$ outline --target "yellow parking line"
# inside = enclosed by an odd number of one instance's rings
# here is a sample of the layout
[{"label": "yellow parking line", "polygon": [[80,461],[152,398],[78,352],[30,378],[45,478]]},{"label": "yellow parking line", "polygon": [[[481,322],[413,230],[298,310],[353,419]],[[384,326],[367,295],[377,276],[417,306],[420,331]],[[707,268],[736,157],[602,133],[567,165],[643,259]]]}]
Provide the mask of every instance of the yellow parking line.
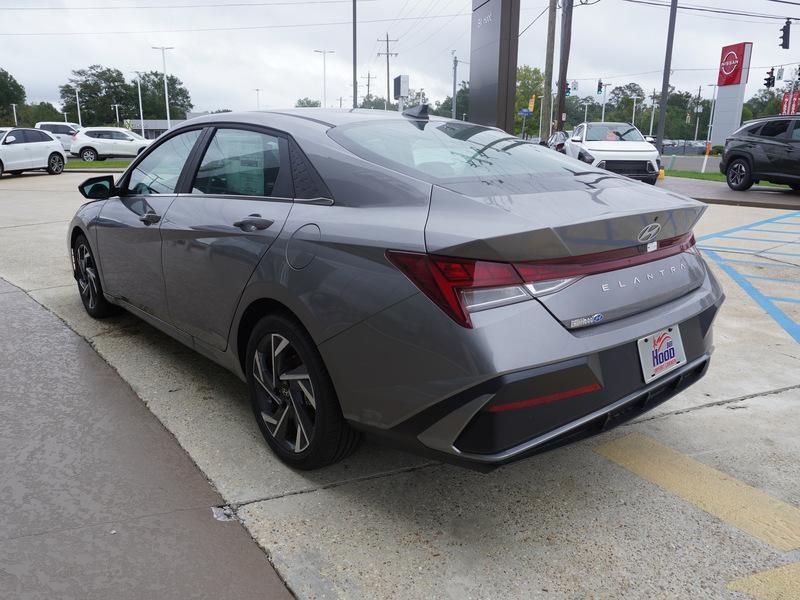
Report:
[{"label": "yellow parking line", "polygon": [[594,451],[649,481],[780,550],[788,551],[800,548],[800,509],[770,496],[757,489],[657,442],[648,436],[638,433],[632,433],[597,447]]},{"label": "yellow parking line", "polygon": [[760,600],[797,600],[800,596],[800,563],[794,563],[745,577],[730,583],[727,587],[731,590],[748,594]]}]

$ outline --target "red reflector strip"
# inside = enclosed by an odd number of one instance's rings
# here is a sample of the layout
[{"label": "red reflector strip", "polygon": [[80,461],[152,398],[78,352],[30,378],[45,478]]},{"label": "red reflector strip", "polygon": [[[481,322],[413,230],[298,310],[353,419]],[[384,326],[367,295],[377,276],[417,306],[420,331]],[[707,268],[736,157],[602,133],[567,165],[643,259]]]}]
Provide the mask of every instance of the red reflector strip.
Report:
[{"label": "red reflector strip", "polygon": [[597,391],[603,388],[597,383],[588,385],[560,392],[519,401],[488,406],[485,410],[489,412],[501,412],[520,409],[549,403],[570,398],[572,397]]}]

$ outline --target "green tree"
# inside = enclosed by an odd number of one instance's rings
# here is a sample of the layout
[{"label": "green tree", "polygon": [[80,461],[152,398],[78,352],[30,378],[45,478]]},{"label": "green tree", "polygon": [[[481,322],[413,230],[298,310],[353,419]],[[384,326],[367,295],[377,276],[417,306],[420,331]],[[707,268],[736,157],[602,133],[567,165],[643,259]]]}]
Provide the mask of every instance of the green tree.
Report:
[{"label": "green tree", "polygon": [[[536,96],[535,104],[533,113],[525,119],[527,134],[535,137],[539,135],[538,125],[541,106],[541,99],[543,87],[543,75],[539,68],[522,65],[517,68],[517,80],[515,100],[515,120],[514,133],[518,135],[522,133],[522,126],[523,118],[519,115],[519,111],[524,108],[528,108],[531,97]],[[542,119],[542,128],[546,129],[547,121]]]},{"label": "green tree", "polygon": [[25,104],[17,107],[18,121],[21,126],[33,127],[37,122],[44,121],[59,121],[63,120],[63,116],[57,108],[48,102],[40,102],[36,104]]},{"label": "green tree", "polygon": [[303,97],[305,98],[298,99],[295,104],[295,107],[320,107],[322,103],[318,100],[313,100],[307,97]]},{"label": "green tree", "polygon": [[[141,83],[144,119],[166,119],[166,109],[164,97],[163,73],[155,71],[141,73]],[[171,119],[185,119],[187,114],[193,107],[190,94],[179,78],[168,74],[167,83],[169,95],[170,115]],[[139,118],[137,85],[135,78],[129,87],[129,93],[125,100],[125,112],[123,117],[121,108],[121,118]]]},{"label": "green tree", "polygon": [[20,106],[25,102],[26,95],[24,87],[10,74],[0,67],[0,125],[14,125],[13,112],[11,104],[16,104]]},{"label": "green tree", "polygon": [[[465,114],[469,118],[469,82],[462,81],[456,93],[456,119],[463,119]],[[436,102],[431,112],[436,115],[448,117],[452,117],[452,97],[448,96],[441,102]]]}]

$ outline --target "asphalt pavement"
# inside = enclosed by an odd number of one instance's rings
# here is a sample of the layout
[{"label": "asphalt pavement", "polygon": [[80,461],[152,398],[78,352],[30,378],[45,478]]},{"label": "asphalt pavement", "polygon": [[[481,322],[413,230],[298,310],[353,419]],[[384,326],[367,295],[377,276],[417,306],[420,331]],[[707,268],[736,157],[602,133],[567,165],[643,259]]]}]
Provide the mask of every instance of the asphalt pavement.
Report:
[{"label": "asphalt pavement", "polygon": [[800,209],[800,193],[794,191],[787,187],[780,187],[756,185],[746,191],[733,191],[723,182],[710,181],[668,176],[657,182],[657,186],[685,195],[710,204],[719,204],[733,206],[743,206],[778,209],[795,210]]},{"label": "asphalt pavement", "polygon": [[237,520],[218,520],[212,511],[225,503],[174,438],[147,409],[126,382],[84,340],[24,292],[0,279],[0,507],[0,599],[117,599],[166,598],[292,598],[264,554]]},{"label": "asphalt pavement", "polygon": [[[0,275],[23,289],[5,294],[25,301],[27,295],[68,324],[78,348],[82,337],[132,389],[126,414],[114,408],[125,397],[115,386],[98,402],[89,388],[58,387],[55,419],[36,419],[39,410],[51,409],[48,380],[37,374],[54,362],[75,383],[84,369],[54,333],[36,334],[42,314],[24,313],[15,304],[3,311],[2,328],[25,326],[30,338],[25,362],[0,371],[0,383],[13,391],[0,408],[15,424],[0,428],[4,470],[21,479],[41,470],[32,458],[40,446],[56,467],[42,471],[55,490],[63,489],[79,449],[88,457],[104,437],[97,423],[112,427],[123,448],[155,445],[135,420],[154,415],[190,457],[220,494],[194,497],[162,474],[180,462],[169,453],[152,452],[146,460],[171,486],[153,494],[153,513],[180,514],[172,505],[199,511],[188,529],[203,528],[200,515],[223,502],[265,552],[290,591],[299,598],[712,598],[797,600],[800,596],[800,336],[800,211],[710,205],[695,232],[711,267],[728,296],[715,325],[715,353],[706,379],[634,422],[598,437],[483,474],[441,464],[368,443],[342,463],[314,472],[294,472],[270,455],[251,416],[244,384],[214,364],[129,315],[96,322],[85,315],[69,270],[64,241],[68,219],[82,200],[74,189],[85,175],[66,174],[56,177],[37,175],[0,179]],[[0,534],[0,598],[10,571],[68,586],[77,560],[88,570],[95,560],[89,550],[57,554],[67,546],[57,540],[18,557]],[[111,544],[120,536],[119,514],[149,505],[123,478],[99,483],[99,509],[75,492],[60,498],[56,511],[76,519],[102,508],[94,522],[100,539]],[[148,544],[163,552],[155,562],[137,558],[117,567],[137,546],[118,547],[100,558],[131,585],[163,581],[164,564],[185,545],[202,545],[193,538],[175,542],[171,532],[154,527]],[[37,522],[38,495],[13,495],[0,483],[6,522],[18,528]],[[225,583],[236,597],[238,570],[221,574],[210,565],[214,577],[198,575],[198,587],[216,594]],[[63,408],[89,401],[91,418],[72,418]],[[146,597],[202,597],[162,588]],[[0,357],[27,346],[17,335]],[[211,526],[242,532],[236,522],[209,522]],[[68,435],[48,441],[61,419]],[[48,563],[37,562],[36,553],[50,549]],[[52,590],[39,596],[70,597]]]}]

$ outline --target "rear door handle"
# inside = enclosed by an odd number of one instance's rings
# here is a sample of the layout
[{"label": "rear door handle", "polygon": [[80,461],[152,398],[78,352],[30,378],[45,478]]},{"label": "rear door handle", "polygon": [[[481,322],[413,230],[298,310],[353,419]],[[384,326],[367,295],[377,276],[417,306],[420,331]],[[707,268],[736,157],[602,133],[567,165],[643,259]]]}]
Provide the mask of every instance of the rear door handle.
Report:
[{"label": "rear door handle", "polygon": [[161,220],[161,216],[155,213],[156,212],[149,211],[139,217],[139,220],[146,225],[150,226],[149,225],[157,223]]},{"label": "rear door handle", "polygon": [[263,230],[268,228],[272,225],[274,221],[269,219],[263,218],[258,214],[252,214],[247,217],[239,221],[233,223],[233,226],[241,229],[246,232],[251,232],[257,230]]}]

